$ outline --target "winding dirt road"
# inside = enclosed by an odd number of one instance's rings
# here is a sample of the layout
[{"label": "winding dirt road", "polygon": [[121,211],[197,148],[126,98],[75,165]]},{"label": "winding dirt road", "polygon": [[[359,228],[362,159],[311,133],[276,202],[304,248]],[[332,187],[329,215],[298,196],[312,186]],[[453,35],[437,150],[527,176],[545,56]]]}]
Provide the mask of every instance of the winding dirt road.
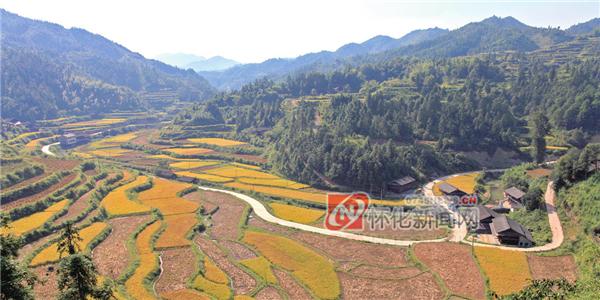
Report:
[{"label": "winding dirt road", "polygon": [[50,151],[50,147],[55,145],[59,145],[60,143],[61,142],[57,142],[52,144],[44,145],[41,149],[41,151],[45,154],[49,155],[50,156],[55,156],[57,155]]}]

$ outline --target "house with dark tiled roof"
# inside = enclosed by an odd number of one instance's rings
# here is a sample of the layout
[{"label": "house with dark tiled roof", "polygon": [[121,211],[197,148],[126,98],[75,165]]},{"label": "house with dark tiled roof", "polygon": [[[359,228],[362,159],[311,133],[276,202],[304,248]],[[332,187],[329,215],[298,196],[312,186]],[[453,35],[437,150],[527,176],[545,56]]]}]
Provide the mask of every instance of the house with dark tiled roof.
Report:
[{"label": "house with dark tiled roof", "polygon": [[504,215],[501,215],[493,219],[490,228],[493,235],[495,235],[502,244],[516,245],[520,247],[528,247],[532,246],[534,242],[531,233],[527,229],[517,222],[509,218]]},{"label": "house with dark tiled roof", "polygon": [[449,196],[456,196],[461,197],[467,194],[467,193],[457,188],[452,185],[445,182],[441,182],[438,186],[439,189],[444,195]]},{"label": "house with dark tiled roof", "polygon": [[532,246],[534,242],[531,233],[524,226],[489,207],[481,205],[477,206],[479,214],[479,222],[476,231],[477,234],[486,234],[493,235],[501,244],[514,245],[521,247],[528,247]]},{"label": "house with dark tiled roof", "polygon": [[522,200],[525,195],[525,192],[524,192],[519,189],[515,187],[510,187],[504,191],[504,202],[502,206],[506,208],[508,208],[512,210],[520,208],[524,207],[523,206]]},{"label": "house with dark tiled roof", "polygon": [[415,178],[414,178],[410,176],[407,176],[400,178],[390,182],[387,185],[387,189],[392,192],[397,193],[402,193],[415,188],[417,187],[418,183]]}]

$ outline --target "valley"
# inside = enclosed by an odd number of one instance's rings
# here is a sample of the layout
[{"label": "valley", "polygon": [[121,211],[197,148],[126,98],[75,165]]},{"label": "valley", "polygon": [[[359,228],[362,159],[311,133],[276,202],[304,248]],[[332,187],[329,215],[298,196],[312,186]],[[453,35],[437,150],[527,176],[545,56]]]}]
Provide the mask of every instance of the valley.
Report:
[{"label": "valley", "polygon": [[167,54],[152,60],[96,33],[24,17],[2,9],[2,107],[0,149],[0,237],[2,254],[1,299],[580,299],[596,299],[600,293],[600,80],[600,19],[596,18],[564,29],[529,26],[514,18],[494,16],[449,29],[416,29],[399,38],[378,35],[364,42],[290,58],[273,58],[261,63],[243,64],[216,55],[210,59],[190,54]]}]

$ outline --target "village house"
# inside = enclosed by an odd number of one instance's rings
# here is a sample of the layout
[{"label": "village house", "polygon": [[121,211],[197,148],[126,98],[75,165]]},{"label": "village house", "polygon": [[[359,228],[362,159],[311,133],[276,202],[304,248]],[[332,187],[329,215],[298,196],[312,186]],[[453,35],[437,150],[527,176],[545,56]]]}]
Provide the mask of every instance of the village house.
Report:
[{"label": "village house", "polygon": [[410,176],[407,176],[400,178],[390,182],[387,185],[387,189],[392,192],[400,194],[409,190],[414,189],[418,186],[418,183],[415,178],[414,178]]},{"label": "village house", "polygon": [[512,210],[522,208],[523,206],[522,200],[525,195],[525,192],[524,192],[519,189],[515,187],[510,187],[504,191],[504,200],[501,206]]},{"label": "village house", "polygon": [[461,197],[467,195],[467,193],[445,182],[443,182],[438,185],[439,190],[445,195],[448,196],[456,196]]},{"label": "village house", "polygon": [[480,205],[477,206],[479,213],[479,222],[475,233],[482,235],[492,235],[500,244],[513,245],[521,247],[529,247],[533,245],[533,238],[531,234],[527,229],[517,222],[497,212],[491,208]]}]

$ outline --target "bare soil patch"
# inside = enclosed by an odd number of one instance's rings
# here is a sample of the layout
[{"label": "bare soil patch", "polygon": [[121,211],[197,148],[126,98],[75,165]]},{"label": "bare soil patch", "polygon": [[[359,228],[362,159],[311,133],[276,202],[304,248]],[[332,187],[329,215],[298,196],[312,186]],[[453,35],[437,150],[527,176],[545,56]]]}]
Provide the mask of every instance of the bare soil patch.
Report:
[{"label": "bare soil patch", "polygon": [[229,254],[233,259],[238,260],[242,260],[256,257],[257,256],[254,252],[244,245],[238,242],[226,240],[222,241],[218,243],[221,245],[229,251]]},{"label": "bare soil patch", "polygon": [[400,267],[408,265],[406,255],[406,249],[401,247],[397,247],[363,242],[338,238],[305,232],[292,233],[292,237],[322,251],[331,257],[338,261],[349,261],[365,263],[371,265]]},{"label": "bare soil patch", "polygon": [[258,217],[253,213],[251,213],[248,220],[248,224],[249,226],[259,228],[264,230],[270,232],[286,236],[290,235],[291,231],[291,230],[285,227],[281,226],[271,223],[265,221]]},{"label": "bare soil patch", "polygon": [[540,256],[533,254],[528,254],[528,261],[533,280],[546,279],[557,279],[564,278],[573,283],[577,278],[577,268],[573,256],[569,255],[563,256]]},{"label": "bare soil patch", "polygon": [[470,298],[481,299],[485,299],[485,290],[484,281],[474,260],[469,246],[456,243],[422,243],[416,245],[414,249],[418,259],[439,275],[444,281],[450,291],[456,294]]},{"label": "bare soil patch", "polygon": [[277,289],[271,286],[267,286],[262,289],[255,295],[255,299],[260,300],[267,300],[282,299],[282,298]]},{"label": "bare soil patch", "polygon": [[37,163],[45,165],[45,172],[52,173],[58,171],[67,170],[71,170],[79,165],[82,162],[78,160],[73,160],[59,159],[49,158],[33,157],[32,160]]},{"label": "bare soil patch", "polygon": [[57,225],[74,218],[84,212],[90,204],[89,199],[95,190],[92,189],[73,202],[68,209],[67,213],[60,217],[56,219],[52,224]]},{"label": "bare soil patch", "polygon": [[240,220],[247,206],[241,201],[230,195],[218,192],[204,191],[199,191],[199,195],[200,199],[206,199],[204,201],[216,204],[219,208],[212,216],[212,226],[209,231],[211,236],[216,239],[221,240],[227,239],[236,241],[240,233],[239,226]]},{"label": "bare soil patch", "polygon": [[[42,180],[51,175],[53,174],[49,172],[45,172],[41,174],[25,180],[9,187],[7,188],[3,188],[3,192],[6,192],[19,189],[23,187],[34,183]],[[9,173],[7,172],[3,170],[3,173]]]},{"label": "bare soil patch", "polygon": [[426,273],[410,279],[404,280],[377,280],[361,278],[345,273],[338,273],[340,280],[343,299],[443,299],[444,293],[437,284],[430,273]]},{"label": "bare soil patch", "polygon": [[380,267],[376,266],[362,265],[352,269],[349,273],[356,276],[361,277],[367,278],[387,280],[394,279],[400,280],[409,278],[414,277],[424,272],[415,267],[391,268]]},{"label": "bare soil patch", "polygon": [[58,294],[57,271],[58,264],[52,264],[50,265],[40,266],[33,269],[32,268],[32,272],[43,282],[35,284],[33,291],[34,291],[35,299],[56,299]]},{"label": "bare soil patch", "polygon": [[309,299],[313,299],[309,294],[291,275],[284,271],[274,268],[273,267],[273,272],[275,276],[276,276],[281,287],[285,290],[288,295],[290,299],[303,299],[301,300]]},{"label": "bare soil patch", "polygon": [[219,206],[215,204],[208,201],[207,199],[203,198],[202,192],[200,191],[194,191],[196,192],[189,193],[183,196],[184,199],[188,200],[193,201],[199,204],[203,207],[206,214],[212,214],[216,212],[219,207]]},{"label": "bare soil patch", "polygon": [[75,179],[78,174],[74,173],[68,175],[64,177],[58,182],[50,186],[44,190],[32,195],[18,199],[8,203],[2,205],[4,210],[10,210],[16,207],[22,206],[42,199],[50,195],[63,187],[68,184]]},{"label": "bare soil patch", "polygon": [[184,247],[182,248],[178,248],[160,251],[160,255],[162,263],[162,271],[158,280],[155,285],[156,291],[160,294],[167,292],[172,292],[183,289],[186,289],[187,280],[193,276],[197,269],[195,255],[191,247]]},{"label": "bare soil patch", "polygon": [[108,223],[113,227],[110,235],[95,248],[92,256],[94,264],[101,275],[115,279],[126,269],[131,260],[127,246],[127,241],[136,229],[143,223],[149,220],[149,216],[145,215],[143,216],[134,216],[112,219]]},{"label": "bare soil patch", "polygon": [[19,258],[22,259],[26,257],[34,251],[49,241],[57,237],[58,237],[58,232],[57,232],[41,238],[37,240],[30,243],[26,244],[20,249],[19,250]]},{"label": "bare soil patch", "polygon": [[233,290],[235,294],[246,294],[253,290],[256,286],[256,280],[251,276],[235,265],[227,258],[227,254],[223,251],[213,242],[209,240],[205,235],[195,237],[194,241],[200,248],[202,252],[211,258],[219,268],[225,272],[231,278]]}]

